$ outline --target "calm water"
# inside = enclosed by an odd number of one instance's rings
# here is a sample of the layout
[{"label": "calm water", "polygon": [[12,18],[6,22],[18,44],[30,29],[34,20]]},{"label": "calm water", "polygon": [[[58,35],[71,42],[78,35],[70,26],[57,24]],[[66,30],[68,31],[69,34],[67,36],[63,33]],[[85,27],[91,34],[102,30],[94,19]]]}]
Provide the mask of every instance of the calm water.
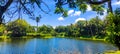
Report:
[{"label": "calm water", "polygon": [[116,50],[118,49],[114,46],[110,44],[103,42],[93,41],[79,40],[73,39],[63,38],[59,38],[43,39],[38,38],[28,39],[17,39],[19,38],[15,39],[1,40],[0,41],[0,54],[95,54],[103,52],[107,50]]}]

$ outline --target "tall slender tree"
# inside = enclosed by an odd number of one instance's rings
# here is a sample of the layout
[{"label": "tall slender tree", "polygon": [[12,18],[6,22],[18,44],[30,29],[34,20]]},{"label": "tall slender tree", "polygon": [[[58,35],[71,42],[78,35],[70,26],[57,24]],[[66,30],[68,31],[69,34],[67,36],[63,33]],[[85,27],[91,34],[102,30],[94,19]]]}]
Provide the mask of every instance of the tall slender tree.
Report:
[{"label": "tall slender tree", "polygon": [[40,14],[39,17],[36,17],[37,29],[37,33],[38,31],[38,23],[40,22],[41,16]]}]

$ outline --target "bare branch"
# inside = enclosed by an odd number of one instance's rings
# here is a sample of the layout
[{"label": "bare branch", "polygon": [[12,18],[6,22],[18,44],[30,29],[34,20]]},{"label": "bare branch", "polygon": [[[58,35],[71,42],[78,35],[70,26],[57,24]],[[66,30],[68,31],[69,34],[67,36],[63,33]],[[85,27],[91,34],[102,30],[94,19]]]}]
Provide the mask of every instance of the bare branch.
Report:
[{"label": "bare branch", "polygon": [[22,2],[21,0],[20,1],[20,3],[23,7],[28,13],[29,14],[32,16],[32,14],[25,6]]},{"label": "bare branch", "polygon": [[49,7],[45,2],[41,0],[41,1],[48,9],[48,13],[50,11]]},{"label": "bare branch", "polygon": [[4,7],[4,11],[2,12],[5,12],[9,6],[10,6],[13,1],[14,0],[8,0],[8,1]]},{"label": "bare branch", "polygon": [[[37,1],[35,0],[35,1],[37,5],[40,9],[42,11],[47,14],[48,14],[48,12],[43,10]],[[48,9],[49,11],[49,8],[46,3],[41,0],[42,3],[45,4],[45,5]]]}]

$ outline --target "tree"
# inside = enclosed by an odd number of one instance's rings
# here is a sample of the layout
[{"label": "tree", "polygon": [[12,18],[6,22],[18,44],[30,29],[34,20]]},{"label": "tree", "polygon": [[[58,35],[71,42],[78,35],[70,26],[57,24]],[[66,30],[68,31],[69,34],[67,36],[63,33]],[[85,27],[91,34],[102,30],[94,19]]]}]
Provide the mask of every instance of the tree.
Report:
[{"label": "tree", "polygon": [[1,24],[0,25],[0,36],[2,36],[6,28],[5,25]]},{"label": "tree", "polygon": [[27,28],[30,26],[26,21],[21,19],[16,19],[18,20],[13,21],[9,23],[8,22],[7,29],[9,31],[11,31],[11,37],[18,37],[26,35]]},{"label": "tree", "polygon": [[114,14],[110,13],[108,15],[106,18],[107,18],[107,25],[106,29],[108,29],[106,31],[108,36],[107,41],[108,41],[112,43],[118,47],[120,51],[120,8],[117,8],[114,12]]},{"label": "tree", "polygon": [[79,28],[78,30],[81,35],[85,35],[83,34],[85,30],[84,28],[86,24],[86,21],[84,20],[80,20],[76,23],[76,27]]},{"label": "tree", "polygon": [[89,26],[91,33],[92,36],[97,36],[99,38],[104,38],[105,36],[104,37],[105,33],[102,31],[106,30],[104,29],[105,27],[102,20],[98,18],[100,17],[96,16],[95,18],[90,19],[89,24]]},{"label": "tree", "polygon": [[38,32],[44,34],[51,34],[53,31],[54,30],[52,26],[48,25],[43,25],[39,27],[38,28]]},{"label": "tree", "polygon": [[35,28],[37,27],[33,26],[29,26],[26,31],[27,33],[31,33],[35,32]]},{"label": "tree", "polygon": [[[23,14],[27,14],[30,18],[34,19],[34,15],[35,17],[34,12],[36,7],[38,7],[40,10],[41,11],[47,14],[48,14],[48,13],[50,10],[47,4],[42,0],[0,0],[0,24],[2,24],[4,19],[4,16],[9,16],[10,19],[14,17],[15,16],[17,15],[15,14],[20,14],[18,15],[25,13]],[[45,5],[47,7],[48,11],[42,9],[41,4]],[[38,6],[35,6],[36,5]]]},{"label": "tree", "polygon": [[40,22],[41,16],[37,17],[36,16],[37,28],[37,32],[38,30],[38,23]]}]

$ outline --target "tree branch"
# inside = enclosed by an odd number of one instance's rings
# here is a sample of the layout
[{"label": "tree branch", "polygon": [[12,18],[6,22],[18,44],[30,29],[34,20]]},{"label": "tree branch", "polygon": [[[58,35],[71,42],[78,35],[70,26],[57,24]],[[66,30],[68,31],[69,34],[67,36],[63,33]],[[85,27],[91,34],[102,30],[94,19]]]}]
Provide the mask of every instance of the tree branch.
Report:
[{"label": "tree branch", "polygon": [[36,3],[40,10],[45,13],[46,13],[47,15],[50,10],[47,4],[41,0],[42,3],[48,8],[48,12],[42,9],[38,2],[35,0]]},{"label": "tree branch", "polygon": [[108,0],[96,1],[95,2],[90,0],[89,1],[88,3],[97,5],[105,3],[109,1],[111,0]]},{"label": "tree branch", "polygon": [[3,12],[5,12],[9,6],[10,6],[13,1],[14,0],[8,0],[8,1],[5,6],[2,7],[4,8]]},{"label": "tree branch", "polygon": [[22,2],[21,0],[20,1],[20,3],[23,7],[28,13],[29,14],[32,16],[31,12],[28,10]]}]

